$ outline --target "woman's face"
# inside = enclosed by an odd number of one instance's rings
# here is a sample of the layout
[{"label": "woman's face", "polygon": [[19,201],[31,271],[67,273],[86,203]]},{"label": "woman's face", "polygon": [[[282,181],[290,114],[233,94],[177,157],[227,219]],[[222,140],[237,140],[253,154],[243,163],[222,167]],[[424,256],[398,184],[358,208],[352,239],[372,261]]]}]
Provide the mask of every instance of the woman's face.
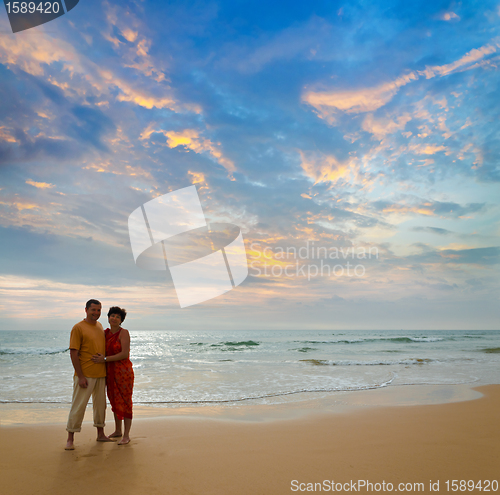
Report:
[{"label": "woman's face", "polygon": [[110,314],[112,315],[108,316],[108,321],[110,324],[111,325],[120,325],[122,321],[121,318],[122,317],[118,314]]}]

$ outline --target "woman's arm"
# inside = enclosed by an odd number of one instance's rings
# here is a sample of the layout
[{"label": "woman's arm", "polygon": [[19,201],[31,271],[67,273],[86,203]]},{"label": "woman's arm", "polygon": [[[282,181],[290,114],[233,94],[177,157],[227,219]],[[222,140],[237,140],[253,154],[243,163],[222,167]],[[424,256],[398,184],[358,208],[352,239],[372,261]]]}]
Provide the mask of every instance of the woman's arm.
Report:
[{"label": "woman's arm", "polygon": [[106,362],[110,362],[117,361],[128,358],[130,353],[130,336],[128,330],[122,329],[119,337],[120,339],[122,350],[121,352],[112,356],[106,357]]},{"label": "woman's arm", "polygon": [[96,363],[112,362],[122,360],[128,358],[130,353],[130,336],[128,330],[122,329],[119,337],[122,349],[123,350],[119,353],[111,356],[107,356],[104,362],[104,356],[101,354],[94,355],[91,360]]}]

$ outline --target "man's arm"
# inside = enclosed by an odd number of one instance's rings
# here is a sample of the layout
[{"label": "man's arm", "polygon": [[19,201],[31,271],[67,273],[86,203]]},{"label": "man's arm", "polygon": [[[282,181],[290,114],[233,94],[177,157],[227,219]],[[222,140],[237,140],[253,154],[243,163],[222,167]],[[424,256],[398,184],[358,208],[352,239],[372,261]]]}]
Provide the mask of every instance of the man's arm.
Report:
[{"label": "man's arm", "polygon": [[83,388],[87,388],[88,384],[87,380],[83,374],[79,357],[79,350],[77,349],[70,349],[70,355],[72,363],[79,380],[79,386]]}]

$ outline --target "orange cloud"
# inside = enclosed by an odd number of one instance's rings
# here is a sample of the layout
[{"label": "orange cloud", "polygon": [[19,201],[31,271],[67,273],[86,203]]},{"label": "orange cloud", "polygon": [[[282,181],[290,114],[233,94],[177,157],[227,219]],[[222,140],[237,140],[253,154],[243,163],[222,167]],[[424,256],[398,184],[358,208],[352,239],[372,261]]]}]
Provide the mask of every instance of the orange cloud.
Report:
[{"label": "orange cloud", "polygon": [[38,76],[44,74],[44,65],[60,61],[67,61],[79,65],[79,56],[72,46],[63,40],[51,38],[42,31],[33,33],[29,31],[24,31],[12,36],[0,36],[0,63],[7,65],[8,67],[17,66],[27,73]]},{"label": "orange cloud", "polygon": [[412,117],[406,113],[393,120],[386,118],[382,118],[376,119],[372,114],[368,114],[365,118],[362,124],[362,129],[374,135],[378,139],[383,139],[386,135],[391,134],[399,130],[404,130],[406,123],[410,121]]},{"label": "orange cloud", "polygon": [[10,133],[5,126],[1,126],[0,129],[0,140],[13,143],[17,142],[15,138]]},{"label": "orange cloud", "polygon": [[192,129],[186,129],[178,132],[174,131],[166,131],[162,129],[155,129],[154,124],[150,124],[140,135],[140,140],[147,140],[154,133],[162,133],[167,139],[167,144],[170,148],[174,148],[181,146],[188,150],[192,150],[196,153],[208,153],[231,174],[236,171],[236,167],[232,161],[224,156],[219,147],[221,143],[214,143],[210,140],[199,135],[199,131]]},{"label": "orange cloud", "polygon": [[412,213],[417,214],[429,216],[436,215],[432,208],[430,204],[426,204],[417,206],[410,206],[397,204],[393,204],[384,208],[382,211],[385,214],[394,214],[407,215]]},{"label": "orange cloud", "polygon": [[338,111],[355,114],[374,111],[388,103],[398,91],[400,87],[404,86],[410,82],[418,79],[418,75],[414,72],[401,76],[393,81],[390,81],[373,88],[366,88],[358,90],[339,91],[307,92],[302,98],[302,100],[314,107],[317,111],[319,117],[324,119],[333,124],[336,120],[335,115]]},{"label": "orange cloud", "polygon": [[27,180],[26,183],[35,187],[38,188],[42,189],[51,188],[55,187],[54,184],[43,182],[36,182],[30,179],[31,180]]},{"label": "orange cloud", "polygon": [[438,76],[440,77],[448,75],[461,69],[466,70],[474,68],[470,65],[483,59],[488,55],[495,53],[500,45],[497,43],[493,44],[488,44],[478,49],[474,49],[470,51],[458,60],[449,64],[438,66],[432,66],[428,67],[423,71],[419,71],[419,74],[424,76],[428,79]]},{"label": "orange cloud", "polygon": [[189,174],[192,178],[192,184],[205,184],[205,177],[203,173],[199,173],[190,171],[188,171],[188,176]]},{"label": "orange cloud", "polygon": [[446,151],[447,149],[445,146],[441,145],[440,146],[432,144],[426,144],[422,145],[413,145],[409,147],[409,150],[414,152],[418,154],[422,154],[431,155],[435,154],[441,151]]},{"label": "orange cloud", "polygon": [[392,81],[386,82],[371,88],[364,88],[353,90],[308,91],[303,94],[302,100],[312,106],[320,117],[333,125],[336,121],[338,113],[356,114],[374,111],[388,103],[396,95],[400,88],[424,76],[428,79],[435,77],[442,77],[457,71],[469,70],[478,67],[478,62],[483,61],[485,57],[496,52],[500,44],[496,42],[470,51],[459,59],[454,62],[440,66],[431,66],[422,71],[413,71],[400,76]]},{"label": "orange cloud", "polygon": [[129,28],[125,28],[122,32],[122,34],[127,41],[132,42],[134,42],[138,36],[138,32],[133,30]]},{"label": "orange cloud", "polygon": [[[158,67],[149,55],[149,47],[152,42],[140,33],[143,29],[143,22],[133,15],[130,10],[123,12],[118,5],[112,5],[105,3],[106,19],[108,23],[107,29],[101,35],[113,44],[115,51],[119,52],[120,57],[123,61],[124,66],[135,69],[158,82],[165,80],[165,75],[163,72],[163,67]],[[128,43],[120,41],[114,34],[118,30]],[[166,58],[162,57],[159,61],[160,66],[164,66]]]},{"label": "orange cloud", "polygon": [[99,173],[110,173],[116,175],[124,175],[136,178],[141,178],[154,183],[154,179],[151,173],[138,165],[133,166],[119,162],[114,162],[110,160],[102,161],[96,163],[91,163],[83,167],[84,170],[93,170]]},{"label": "orange cloud", "polygon": [[214,144],[208,139],[199,136],[197,130],[187,129],[178,133],[171,131],[166,133],[168,146],[173,148],[181,145],[198,153],[207,152],[211,155],[231,174],[236,171],[234,163],[225,157],[219,149],[220,143]]},{"label": "orange cloud", "polygon": [[447,21],[456,20],[460,20],[460,17],[455,13],[451,11],[449,12],[444,13],[438,18],[441,20]]},{"label": "orange cloud", "polygon": [[[189,112],[202,113],[199,105],[179,102],[171,93],[168,87],[162,86],[163,94],[159,96],[153,95],[145,89],[140,88],[138,83],[134,86],[117,77],[111,70],[101,70],[98,65],[77,53],[71,45],[63,40],[51,38],[48,34],[41,32],[32,33],[28,31],[24,31],[12,36],[6,36],[0,37],[0,62],[10,68],[16,67],[32,75],[42,76],[46,73],[47,67],[56,62],[63,63],[63,69],[56,81],[52,76],[47,76],[47,80],[52,84],[61,88],[66,94],[76,92],[83,96],[92,93],[98,96],[106,95],[110,99],[111,88],[118,88],[120,92],[116,98],[120,101],[130,102],[148,109],[157,108],[167,108],[176,112]],[[161,81],[165,79],[163,72],[155,67],[148,54],[148,48],[149,42],[142,38],[133,49],[134,57],[126,56],[125,66],[135,68],[147,76],[152,76],[155,81]],[[126,39],[137,40],[136,31],[129,28],[124,28],[122,33]],[[68,81],[60,81],[66,71],[72,79],[71,85]],[[80,79],[74,78],[75,74],[79,75]]]},{"label": "orange cloud", "polygon": [[110,71],[100,71],[100,74],[108,85],[112,85],[120,89],[121,93],[117,97],[117,101],[123,101],[132,102],[138,105],[149,109],[156,108],[167,108],[174,111],[191,111],[197,113],[201,113],[201,107],[194,104],[183,104],[176,101],[173,97],[169,96],[157,97],[150,94],[143,90],[134,88],[132,86],[121,79],[116,77]]},{"label": "orange cloud", "polygon": [[39,205],[33,203],[27,202],[21,200],[17,200],[19,201],[7,202],[0,201],[0,204],[15,208],[19,211],[26,210],[38,209]]},{"label": "orange cloud", "polygon": [[301,166],[305,174],[314,181],[314,184],[325,182],[336,182],[341,179],[347,181],[358,180],[358,168],[355,159],[350,159],[344,162],[340,162],[334,155],[320,155],[312,153],[308,153],[298,150],[301,157]]}]

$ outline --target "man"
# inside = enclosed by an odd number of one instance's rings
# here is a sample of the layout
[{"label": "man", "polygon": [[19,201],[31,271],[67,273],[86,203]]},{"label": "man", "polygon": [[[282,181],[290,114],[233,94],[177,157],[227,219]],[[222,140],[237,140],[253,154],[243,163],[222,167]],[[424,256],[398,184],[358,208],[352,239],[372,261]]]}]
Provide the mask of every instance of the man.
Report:
[{"label": "man", "polygon": [[86,408],[91,395],[93,402],[93,413],[94,425],[97,429],[97,441],[105,442],[114,441],[104,434],[106,401],[105,394],[105,386],[106,368],[104,363],[98,364],[92,361],[92,356],[98,353],[105,354],[105,339],[103,327],[98,321],[101,314],[101,302],[91,298],[86,304],[86,318],[73,327],[70,338],[70,357],[75,370],[72,403],[67,425],[68,437],[65,450],[74,450],[74,432],[80,432]]}]

